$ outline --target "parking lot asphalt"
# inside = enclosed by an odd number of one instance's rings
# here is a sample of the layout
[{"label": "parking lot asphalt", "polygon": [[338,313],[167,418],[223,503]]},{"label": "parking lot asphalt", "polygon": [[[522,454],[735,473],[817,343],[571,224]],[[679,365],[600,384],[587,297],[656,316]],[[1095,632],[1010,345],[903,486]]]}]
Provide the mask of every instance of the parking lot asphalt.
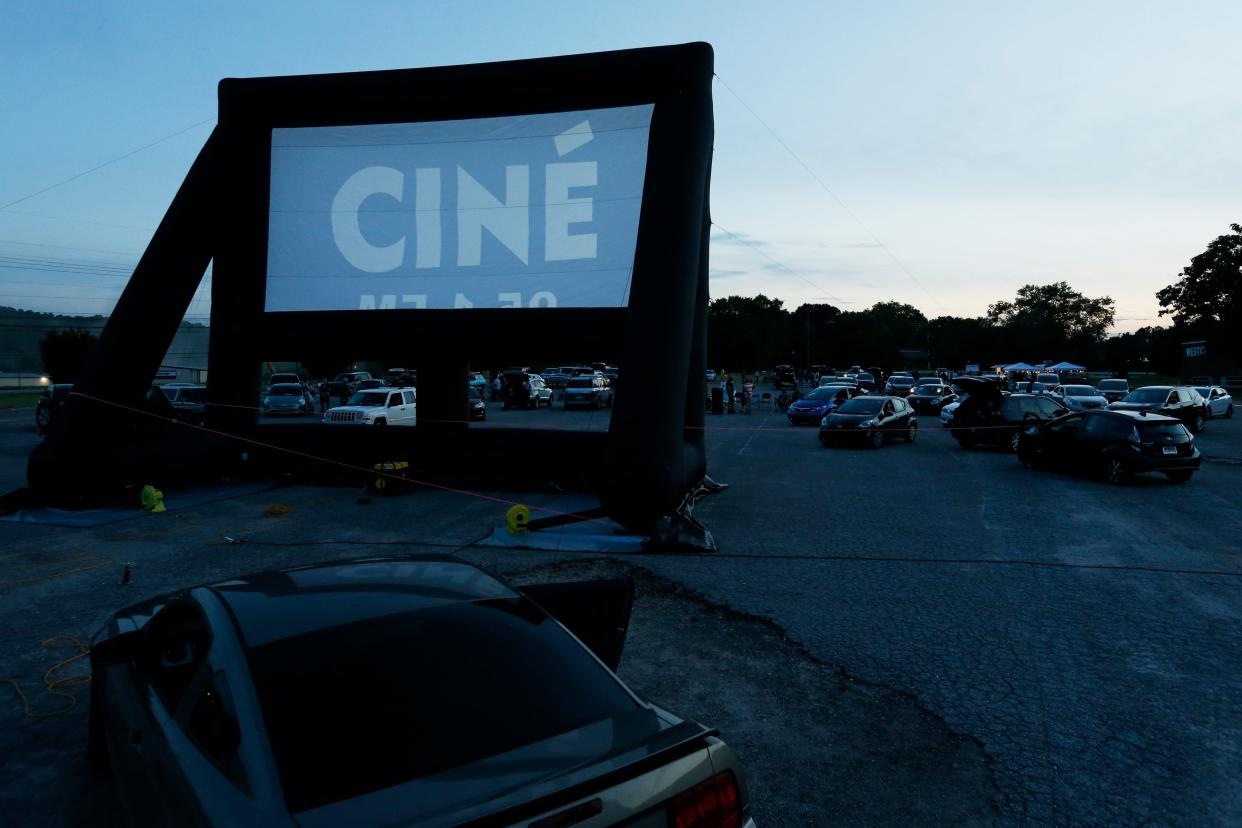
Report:
[{"label": "parking lot asphalt", "polygon": [[[698,504],[694,513],[718,538],[715,556],[632,556],[624,560],[741,624],[762,624],[796,647],[799,659],[830,668],[850,681],[881,690],[943,725],[943,739],[967,739],[984,753],[990,784],[953,794],[928,762],[926,789],[891,766],[874,766],[876,777],[900,781],[898,791],[947,805],[982,795],[997,824],[1242,824],[1242,599],[1242,418],[1213,421],[1197,441],[1207,460],[1191,482],[1176,486],[1155,475],[1118,487],[1093,479],[1024,469],[1005,451],[960,449],[933,417],[923,417],[917,441],[878,448],[821,448],[812,428],[792,428],[778,412],[708,417],[709,472],[731,488]],[[511,573],[591,556],[465,547],[503,521],[503,505],[437,491],[363,504],[348,490],[296,487],[92,529],[1,524],[0,563],[0,618],[5,649],[0,674],[24,677],[29,690],[56,657],[38,643],[52,635],[87,635],[112,609],[171,588],[262,568],[347,556],[414,551],[416,542],[445,544],[466,557]],[[806,808],[806,791],[859,784],[836,763],[804,770],[817,784],[793,777],[803,764],[783,766],[758,736],[816,701],[773,697],[770,717],[736,715],[734,739],[752,746],[742,759],[753,764],[770,824],[886,824],[886,817],[855,802],[850,810]],[[82,711],[35,721],[10,704],[0,708],[0,753],[6,766],[0,799],[7,812],[70,793],[59,780],[80,749]],[[731,664],[697,665],[702,675],[685,703],[704,706],[704,688],[723,714],[755,704],[730,682]],[[489,422],[601,423],[607,413],[489,412]],[[26,438],[5,418],[0,480],[12,479]],[[670,623],[659,651],[695,646]],[[859,729],[860,744],[902,737],[900,732]],[[512,498],[533,504],[555,502],[555,493],[530,493]],[[263,517],[268,502],[288,504],[288,516]],[[796,662],[777,660],[766,667],[779,677]],[[119,586],[121,564],[131,563],[131,584]],[[765,646],[738,633],[743,646]]]}]

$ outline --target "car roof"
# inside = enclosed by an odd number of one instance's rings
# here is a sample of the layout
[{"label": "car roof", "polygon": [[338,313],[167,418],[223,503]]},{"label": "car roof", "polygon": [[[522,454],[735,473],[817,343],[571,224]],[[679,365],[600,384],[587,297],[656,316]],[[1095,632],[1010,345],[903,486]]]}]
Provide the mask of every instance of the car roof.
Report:
[{"label": "car roof", "polygon": [[1127,419],[1140,422],[1171,422],[1176,423],[1181,422],[1178,418],[1165,415],[1147,412],[1110,409],[1085,412],[1092,416],[1098,416],[1102,415],[1117,418]]},{"label": "car roof", "polygon": [[518,594],[505,584],[467,562],[450,556],[429,555],[386,558],[368,558],[324,563],[265,572],[211,584],[207,586],[229,609],[245,647],[251,648],[283,638],[393,614],[465,602],[515,598]]}]

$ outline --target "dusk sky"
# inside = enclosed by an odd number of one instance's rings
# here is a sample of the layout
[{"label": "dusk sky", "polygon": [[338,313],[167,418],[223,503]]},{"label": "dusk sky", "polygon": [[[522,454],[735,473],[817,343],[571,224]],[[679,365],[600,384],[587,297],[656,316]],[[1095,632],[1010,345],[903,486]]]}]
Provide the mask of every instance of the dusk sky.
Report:
[{"label": "dusk sky", "polygon": [[[716,146],[712,185],[712,295],[767,293],[788,305],[825,301],[853,311],[891,298],[915,305],[927,315],[978,315],[1025,284],[1064,280],[1088,295],[1116,298],[1119,331],[1159,322],[1154,293],[1242,214],[1242,99],[1238,94],[1242,5],[1236,2],[1158,3],[886,3],[465,2],[81,3],[8,3],[0,33],[0,206],[0,261],[0,304],[73,313],[107,312],[215,121],[216,85],[221,77],[369,70],[481,62],[704,40],[716,49]],[[173,137],[31,198],[26,196],[167,137]],[[201,298],[190,313],[208,312]]]}]

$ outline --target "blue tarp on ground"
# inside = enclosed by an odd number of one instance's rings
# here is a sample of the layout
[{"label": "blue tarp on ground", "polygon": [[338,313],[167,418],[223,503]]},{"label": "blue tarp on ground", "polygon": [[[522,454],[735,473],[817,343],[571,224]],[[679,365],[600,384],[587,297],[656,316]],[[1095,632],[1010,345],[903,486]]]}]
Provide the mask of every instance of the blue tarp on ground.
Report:
[{"label": "blue tarp on ground", "polygon": [[[115,507],[91,509],[71,510],[42,507],[23,509],[12,514],[0,517],[0,521],[73,527],[90,527],[108,524],[153,514],[142,510],[136,500],[133,507]],[[164,504],[166,511],[175,511],[273,489],[283,484],[273,481],[250,481],[228,483],[177,490],[164,490]]]}]

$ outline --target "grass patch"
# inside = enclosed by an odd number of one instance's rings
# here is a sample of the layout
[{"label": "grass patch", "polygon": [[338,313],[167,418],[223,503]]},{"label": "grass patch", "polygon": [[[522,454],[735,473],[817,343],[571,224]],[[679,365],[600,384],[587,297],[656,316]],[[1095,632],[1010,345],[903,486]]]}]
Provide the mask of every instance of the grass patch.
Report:
[{"label": "grass patch", "polygon": [[24,393],[0,394],[0,411],[27,408],[33,409],[42,395],[42,391],[33,391],[35,392]]}]

